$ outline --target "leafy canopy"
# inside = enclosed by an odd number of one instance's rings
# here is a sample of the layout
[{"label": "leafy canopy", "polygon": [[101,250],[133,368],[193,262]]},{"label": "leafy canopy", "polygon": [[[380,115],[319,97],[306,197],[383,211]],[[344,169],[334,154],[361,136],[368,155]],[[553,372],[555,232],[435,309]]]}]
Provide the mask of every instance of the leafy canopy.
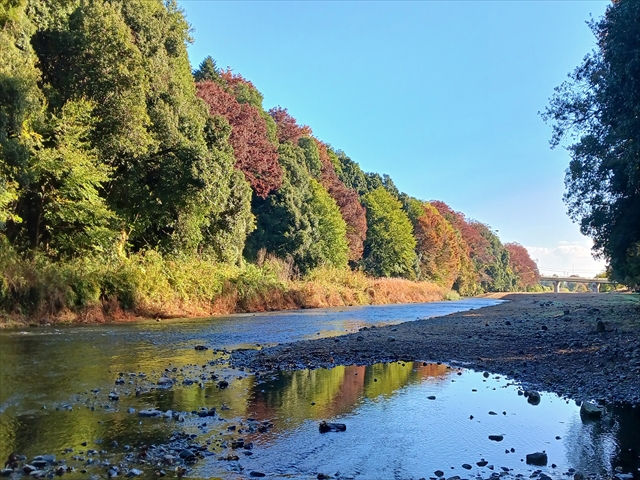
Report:
[{"label": "leafy canopy", "polygon": [[580,224],[581,231],[594,239],[594,253],[610,262],[612,278],[631,285],[640,283],[640,3],[633,0],[618,0],[609,5],[602,20],[590,22],[598,45],[569,76],[569,80],[557,87],[542,118],[553,125],[552,148],[558,145],[565,139],[569,139],[568,149],[571,159],[565,178],[566,192],[564,197],[571,218]]}]

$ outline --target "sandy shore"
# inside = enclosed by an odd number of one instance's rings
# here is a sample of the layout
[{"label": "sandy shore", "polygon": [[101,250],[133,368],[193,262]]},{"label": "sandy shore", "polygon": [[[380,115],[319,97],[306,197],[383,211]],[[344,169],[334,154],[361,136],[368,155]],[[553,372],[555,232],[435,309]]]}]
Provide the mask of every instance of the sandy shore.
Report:
[{"label": "sandy shore", "polygon": [[593,399],[608,402],[623,402],[640,404],[640,294],[590,294],[510,294],[501,296],[506,302],[497,306],[387,327],[363,329],[359,332],[338,337],[284,344],[257,351],[234,351],[231,358],[233,366],[249,368],[257,372],[282,369],[329,368],[336,365],[355,364],[363,365],[396,360],[455,363],[477,369],[507,375],[534,388],[553,392],[578,400]]}]

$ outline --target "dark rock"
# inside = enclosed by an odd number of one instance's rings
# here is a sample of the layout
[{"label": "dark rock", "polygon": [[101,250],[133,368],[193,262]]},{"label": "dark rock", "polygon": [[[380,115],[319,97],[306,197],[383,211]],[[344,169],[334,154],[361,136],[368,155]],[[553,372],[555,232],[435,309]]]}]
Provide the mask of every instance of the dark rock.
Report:
[{"label": "dark rock", "polygon": [[491,415],[497,415],[497,413],[492,411],[489,411],[488,414]]},{"label": "dark rock", "polygon": [[145,472],[135,468],[130,470],[129,471],[127,474],[128,477],[133,477],[141,475]]},{"label": "dark rock", "polygon": [[487,461],[483,460],[480,461],[475,463],[480,467],[483,467],[487,465],[488,463]]},{"label": "dark rock", "polygon": [[266,474],[265,474],[261,472],[255,471],[251,471],[249,475],[252,477],[266,477]]},{"label": "dark rock", "polygon": [[504,436],[502,435],[489,435],[488,438],[493,441],[500,442],[504,439]]},{"label": "dark rock", "polygon": [[209,348],[203,345],[198,345],[193,348],[198,351],[205,351]]},{"label": "dark rock", "polygon": [[217,383],[218,388],[223,389],[227,388],[229,385],[228,381],[222,380]]},{"label": "dark rock", "polygon": [[117,393],[113,392],[112,391],[109,395],[109,400],[114,401],[118,401],[120,397],[119,396]]},{"label": "dark rock", "polygon": [[604,412],[604,408],[592,402],[583,402],[580,408],[580,413],[581,417],[585,417],[593,419],[601,418]]},{"label": "dark rock", "polygon": [[231,443],[231,448],[234,449],[243,448],[245,445],[245,443],[243,439],[239,439],[237,440],[233,440]]},{"label": "dark rock", "polygon": [[537,391],[531,390],[530,391],[526,391],[525,390],[524,395],[527,399],[528,403],[533,405],[537,405],[540,403],[541,399],[540,395]]},{"label": "dark rock", "polygon": [[444,472],[441,470],[437,470],[433,473],[438,477],[442,477],[444,476]]},{"label": "dark rock", "polygon": [[431,400],[435,400],[436,398],[435,396],[431,395],[432,396],[428,396],[427,399]]},{"label": "dark rock", "polygon": [[188,449],[184,449],[179,453],[179,457],[185,460],[187,460],[195,458],[195,454],[192,450]]},{"label": "dark rock", "polygon": [[157,380],[157,385],[166,386],[170,386],[174,383],[172,379],[167,377],[160,377],[158,381]]},{"label": "dark rock", "polygon": [[537,453],[527,454],[526,457],[526,463],[531,465],[542,466],[547,466],[548,457],[545,452],[535,452]]},{"label": "dark rock", "polygon": [[462,467],[468,470],[471,470],[472,468],[473,467],[469,464],[465,463],[466,464],[462,464]]},{"label": "dark rock", "polygon": [[319,429],[320,433],[333,432],[337,432],[346,431],[346,425],[341,423],[329,423],[325,421],[321,421],[319,425]]}]

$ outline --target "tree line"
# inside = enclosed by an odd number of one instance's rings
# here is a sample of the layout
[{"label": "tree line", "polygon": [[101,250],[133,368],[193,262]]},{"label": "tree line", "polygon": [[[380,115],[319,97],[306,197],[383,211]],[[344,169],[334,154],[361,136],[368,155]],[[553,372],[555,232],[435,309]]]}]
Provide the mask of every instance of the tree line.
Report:
[{"label": "tree line", "polygon": [[401,192],[389,176],[365,172],[344,152],[315,137],[310,127],[300,124],[282,106],[265,110],[262,95],[253,83],[233,71],[219,68],[209,56],[193,71],[188,58],[189,25],[175,1],[147,0],[10,0],[0,5],[0,247],[22,258],[43,257],[53,262],[82,257],[107,258],[153,251],[165,257],[197,257],[228,265],[258,262],[265,253],[283,259],[301,276],[323,266],[362,271],[373,277],[395,277],[430,281],[463,294],[531,289],[538,281],[538,268],[520,244],[503,244],[491,227],[467,217],[440,201],[426,202]]}]

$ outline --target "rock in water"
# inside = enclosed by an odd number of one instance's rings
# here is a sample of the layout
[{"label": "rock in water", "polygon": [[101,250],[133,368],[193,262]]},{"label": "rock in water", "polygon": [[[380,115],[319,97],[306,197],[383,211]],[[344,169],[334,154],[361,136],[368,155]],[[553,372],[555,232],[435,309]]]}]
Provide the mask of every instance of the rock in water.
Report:
[{"label": "rock in water", "polygon": [[530,390],[532,391],[526,391],[525,390],[524,395],[527,399],[528,403],[529,403],[533,405],[537,405],[539,404],[541,399],[540,394],[536,391]]},{"label": "rock in water", "polygon": [[324,433],[333,431],[334,432],[346,431],[346,425],[341,423],[329,423],[325,421],[322,421],[319,425],[319,429],[320,433]]},{"label": "rock in water", "polygon": [[586,417],[592,419],[601,418],[604,411],[604,408],[592,402],[583,402],[580,409],[580,413],[581,417]]},{"label": "rock in water", "polygon": [[489,435],[488,438],[493,441],[499,442],[503,440],[504,439],[503,435]]},{"label": "rock in water", "polygon": [[548,457],[545,452],[535,452],[537,453],[527,454],[526,457],[526,463],[530,465],[543,466],[547,466]]}]

